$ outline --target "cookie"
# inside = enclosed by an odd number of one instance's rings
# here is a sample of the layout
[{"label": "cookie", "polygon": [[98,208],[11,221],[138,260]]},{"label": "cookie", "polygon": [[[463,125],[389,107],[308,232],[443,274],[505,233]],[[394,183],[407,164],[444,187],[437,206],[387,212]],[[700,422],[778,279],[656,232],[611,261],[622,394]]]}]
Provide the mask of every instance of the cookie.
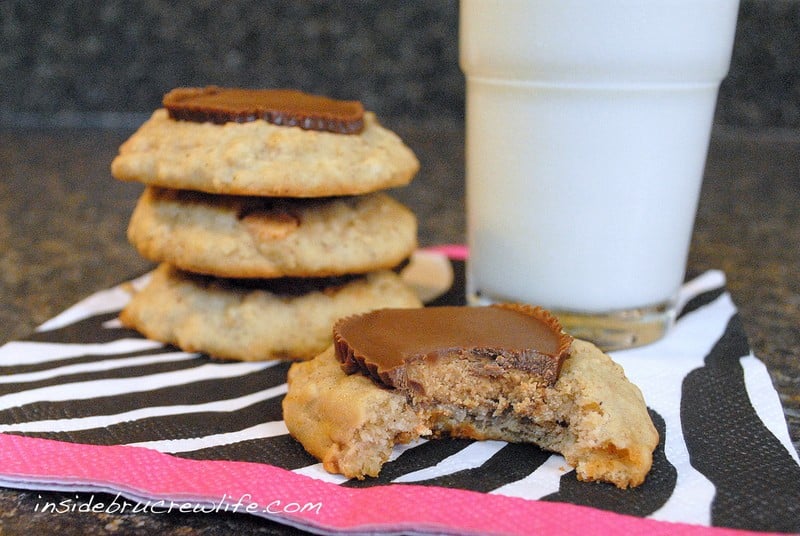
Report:
[{"label": "cookie", "polygon": [[[348,357],[342,354],[337,334],[337,342],[311,361],[292,365],[289,374],[289,388],[283,404],[285,422],[292,436],[323,463],[326,470],[353,478],[376,476],[396,445],[426,436],[444,436],[532,443],[563,455],[567,463],[575,467],[578,480],[603,481],[625,488],[642,484],[652,464],[652,453],[660,440],[639,389],[627,379],[622,368],[591,343],[572,339],[560,366],[558,378],[552,384],[537,371],[528,370],[523,360],[500,361],[507,354],[457,346],[427,349],[416,354],[410,351],[402,373],[395,372],[391,385],[359,372],[346,374]],[[394,340],[397,334],[380,328],[384,342]],[[364,314],[372,325],[373,314]]]},{"label": "cookie", "polygon": [[177,346],[186,352],[200,352],[219,358],[246,361],[281,359],[309,359],[332,343],[332,324],[341,317],[382,307],[420,307],[419,299],[394,272],[386,270],[359,276],[324,279],[231,280],[200,276],[180,271],[167,264],[160,264],[145,287],[135,293],[120,314],[122,324],[138,331],[148,338]]},{"label": "cookie", "polygon": [[357,134],[341,134],[273,124],[263,120],[219,124],[174,120],[163,107],[157,111],[121,147],[111,166],[112,175],[118,179],[171,188],[201,191],[218,194],[287,197],[314,197],[361,194],[408,184],[420,168],[416,155],[394,133],[380,125],[372,112],[365,112],[363,130]]},{"label": "cookie", "polygon": [[129,223],[128,238],[143,257],[155,262],[167,262],[185,271],[232,278],[318,277],[375,271],[394,267],[411,255],[416,247],[417,221],[410,210],[383,192],[354,196],[326,198],[270,198],[214,195],[196,192],[147,187],[139,200]]}]

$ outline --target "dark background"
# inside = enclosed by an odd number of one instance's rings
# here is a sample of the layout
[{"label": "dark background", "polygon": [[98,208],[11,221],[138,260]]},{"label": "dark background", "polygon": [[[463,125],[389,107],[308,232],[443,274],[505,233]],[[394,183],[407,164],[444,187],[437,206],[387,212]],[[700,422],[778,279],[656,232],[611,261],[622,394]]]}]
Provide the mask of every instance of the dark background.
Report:
[{"label": "dark background", "polygon": [[[158,106],[162,95],[172,87],[213,84],[252,87],[292,87],[341,98],[360,99],[386,121],[463,120],[464,80],[458,66],[457,48],[458,4],[456,0],[231,1],[183,0],[40,1],[4,0],[0,5],[0,126],[136,126],[144,115]],[[756,128],[800,128],[800,0],[742,0],[730,75],[721,87],[717,124]]]}]

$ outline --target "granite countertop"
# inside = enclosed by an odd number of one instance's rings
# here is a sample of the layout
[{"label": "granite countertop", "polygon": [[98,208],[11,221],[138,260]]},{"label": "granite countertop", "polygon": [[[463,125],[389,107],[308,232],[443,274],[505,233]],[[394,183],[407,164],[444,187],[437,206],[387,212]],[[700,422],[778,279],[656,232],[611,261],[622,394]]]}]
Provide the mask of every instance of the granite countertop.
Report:
[{"label": "granite countertop", "polygon": [[[27,130],[0,130],[0,337],[0,344],[28,334],[33,328],[89,294],[144,272],[152,266],[139,257],[125,239],[125,227],[142,186],[112,180],[108,167],[119,145],[131,132],[126,130],[66,129]],[[691,273],[717,267],[727,273],[728,285],[756,355],[766,363],[783,405],[795,448],[800,448],[800,272],[800,135],[792,131],[752,131],[720,128],[714,131],[689,263]],[[235,514],[115,515],[71,512],[55,516],[34,511],[39,501],[74,498],[76,494],[32,492],[0,489],[0,511],[3,533],[104,534],[108,532],[176,534],[267,534],[292,531],[261,519]],[[396,197],[411,207],[419,216],[421,245],[464,241],[463,186],[463,125],[432,122],[424,125],[390,124],[418,154],[423,168],[411,186],[395,192]]]}]

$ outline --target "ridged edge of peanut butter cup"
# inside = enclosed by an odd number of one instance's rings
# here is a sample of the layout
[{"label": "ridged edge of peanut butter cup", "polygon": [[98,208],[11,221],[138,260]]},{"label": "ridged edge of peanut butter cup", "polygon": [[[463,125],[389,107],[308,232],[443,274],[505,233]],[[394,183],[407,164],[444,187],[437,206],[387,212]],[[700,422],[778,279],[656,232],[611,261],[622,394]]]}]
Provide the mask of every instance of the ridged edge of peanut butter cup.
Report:
[{"label": "ridged edge of peanut butter cup", "polygon": [[280,126],[298,127],[305,130],[325,131],[340,134],[358,134],[364,129],[364,110],[362,102],[339,100],[288,89],[249,89],[209,86],[201,88],[175,88],[164,96],[162,103],[172,120],[214,124],[243,123],[261,120]]},{"label": "ridged edge of peanut butter cup", "polygon": [[557,317],[548,310],[540,306],[534,306],[526,304],[512,303],[498,303],[490,306],[514,310],[529,315],[541,321],[550,327],[550,328],[559,338],[559,345],[555,357],[561,359],[565,358],[568,354],[574,339],[562,329],[563,327]]},{"label": "ridged edge of peanut butter cup", "polygon": [[[548,353],[536,348],[527,348],[515,349],[496,347],[460,347],[458,341],[454,341],[452,345],[443,345],[442,351],[457,351],[462,350],[493,359],[503,367],[524,370],[538,376],[547,384],[552,385],[558,378],[563,361],[569,354],[573,338],[564,331],[558,319],[544,308],[522,304],[506,303],[488,306],[508,310],[523,314],[541,322],[557,338],[556,351]],[[376,384],[391,388],[395,387],[394,379],[397,375],[397,369],[402,367],[407,361],[385,370],[369,356],[359,353],[341,332],[345,324],[384,310],[379,310],[348,316],[340,319],[333,325],[333,338],[335,355],[345,373],[349,375],[359,373],[372,379]]]},{"label": "ridged edge of peanut butter cup", "polygon": [[[384,387],[392,387],[392,375],[380,373],[377,365],[368,363],[366,357],[358,355],[345,339],[338,335],[334,325],[334,352],[341,365],[342,370],[348,375],[359,373],[370,378],[377,384]],[[351,318],[360,315],[354,315],[344,318],[339,322],[345,321]]]}]

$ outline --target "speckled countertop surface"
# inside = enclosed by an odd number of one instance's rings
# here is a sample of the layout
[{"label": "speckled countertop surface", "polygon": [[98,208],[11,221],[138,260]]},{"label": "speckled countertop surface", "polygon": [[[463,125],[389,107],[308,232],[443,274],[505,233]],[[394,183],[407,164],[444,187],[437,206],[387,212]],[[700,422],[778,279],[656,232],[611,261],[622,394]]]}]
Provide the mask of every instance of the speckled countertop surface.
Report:
[{"label": "speckled countertop surface", "polygon": [[[109,174],[109,163],[130,131],[81,129],[5,130],[0,133],[0,344],[30,332],[36,326],[87,295],[147,270],[151,266],[139,257],[125,239],[126,224],[142,186],[114,181]],[[766,363],[783,405],[795,447],[800,447],[800,200],[800,136],[793,131],[717,129],[712,142],[690,259],[690,272],[716,268],[726,271],[729,287],[756,355]],[[270,534],[288,530],[263,520],[240,515],[179,514],[173,515],[115,515],[74,512],[59,515],[36,513],[35,508],[40,501],[76,497],[68,494],[0,490],[0,511],[3,533],[123,534]],[[464,241],[463,186],[463,132],[461,123],[451,121],[422,125],[388,124],[404,137],[421,159],[422,170],[411,186],[395,192],[395,196],[415,210],[420,222],[420,240],[423,245]],[[78,502],[88,500],[87,496],[78,496]]]}]

